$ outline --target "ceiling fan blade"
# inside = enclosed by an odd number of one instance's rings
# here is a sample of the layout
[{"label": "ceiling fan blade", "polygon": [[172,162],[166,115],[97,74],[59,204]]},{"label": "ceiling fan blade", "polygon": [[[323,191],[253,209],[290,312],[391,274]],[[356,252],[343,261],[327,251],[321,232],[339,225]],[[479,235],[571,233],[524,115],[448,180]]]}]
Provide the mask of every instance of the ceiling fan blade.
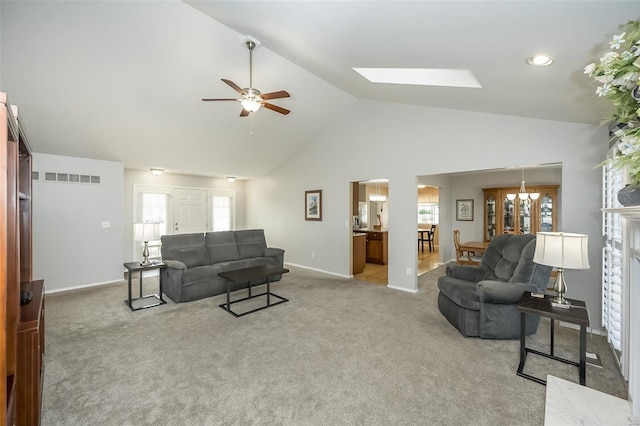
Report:
[{"label": "ceiling fan blade", "polygon": [[221,79],[221,80],[232,88],[241,95],[243,92],[243,90],[237,85],[232,81],[230,80],[225,79]]},{"label": "ceiling fan blade", "polygon": [[217,99],[202,99],[202,101],[237,101],[237,99],[233,98],[221,98]]},{"label": "ceiling fan blade", "polygon": [[280,107],[266,102],[263,102],[262,105],[263,106],[266,108],[279,113],[286,115],[290,113],[290,111],[286,109]]},{"label": "ceiling fan blade", "polygon": [[249,111],[243,108],[240,114],[240,117],[245,117],[249,115],[250,113]]},{"label": "ceiling fan blade", "polygon": [[285,98],[291,97],[289,93],[283,90],[279,91],[260,95],[263,100],[267,100]]}]

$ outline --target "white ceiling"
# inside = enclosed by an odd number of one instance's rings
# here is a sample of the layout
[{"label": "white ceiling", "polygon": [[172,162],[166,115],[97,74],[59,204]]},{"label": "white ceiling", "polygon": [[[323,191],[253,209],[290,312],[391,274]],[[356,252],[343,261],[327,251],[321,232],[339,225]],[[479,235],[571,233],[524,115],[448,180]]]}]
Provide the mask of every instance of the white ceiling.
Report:
[{"label": "white ceiling", "polygon": [[[350,94],[360,98],[582,123],[599,124],[609,111],[607,103],[599,103],[587,77],[583,73],[584,66],[598,58],[619,26],[628,20],[640,18],[640,2],[634,1],[313,1],[285,2],[265,1],[184,1],[238,32],[254,35],[273,51]],[[354,71],[354,67],[407,68],[449,68],[470,69],[482,85],[483,89],[430,87],[370,83]],[[556,61],[553,66],[535,69],[525,63],[525,58],[538,53],[545,53]]]},{"label": "white ceiling", "polygon": [[[0,1],[1,37],[0,90],[8,92],[11,102],[19,106],[34,150],[38,152],[125,162],[125,167],[139,169],[158,167],[174,172],[215,176],[263,177],[330,125],[347,119],[358,98],[584,123],[598,124],[610,108],[607,102],[599,102],[583,67],[600,56],[622,22],[640,18],[640,1],[374,1],[167,1]],[[484,88],[474,89],[371,84],[354,71],[353,67],[414,67],[470,69]],[[247,118],[239,118],[240,104],[204,102],[200,98],[235,97],[235,93],[219,79],[228,78],[245,88],[248,84],[248,53],[241,41],[248,34],[263,43],[254,53],[254,86],[263,92],[286,90],[293,96],[272,102],[292,111],[288,117],[263,109]],[[524,63],[527,56],[544,51],[557,61],[551,67],[534,68]]]}]

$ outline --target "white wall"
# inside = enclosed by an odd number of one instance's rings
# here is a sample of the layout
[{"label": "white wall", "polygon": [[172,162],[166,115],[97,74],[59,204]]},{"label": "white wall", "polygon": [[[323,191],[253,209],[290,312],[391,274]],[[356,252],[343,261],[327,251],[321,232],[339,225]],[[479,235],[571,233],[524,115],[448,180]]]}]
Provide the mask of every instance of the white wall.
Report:
[{"label": "white wall", "polygon": [[125,228],[124,237],[124,247],[125,258],[129,261],[141,258],[140,253],[133,253],[134,246],[132,241],[133,237],[134,205],[134,198],[133,188],[135,184],[158,185],[188,188],[217,189],[231,189],[235,190],[235,212],[236,216],[235,225],[235,229],[246,229],[245,220],[245,182],[238,180],[232,183],[224,179],[180,174],[170,173],[165,173],[159,176],[154,176],[149,171],[133,170],[127,169],[124,173],[124,215],[125,219],[124,224]]},{"label": "white wall", "polygon": [[[33,182],[33,279],[44,279],[47,292],[117,281],[123,279],[124,185],[124,168],[123,163],[37,153],[33,153],[33,171],[40,171],[40,179]],[[100,184],[54,182],[44,181],[44,172],[85,174],[100,177]],[[110,228],[102,228],[102,222],[110,222]]]},{"label": "white wall", "polygon": [[[350,182],[381,175],[389,178],[389,286],[410,291],[417,290],[415,230],[417,225],[415,209],[417,197],[416,176],[537,164],[562,163],[561,222],[565,231],[590,234],[590,270],[566,272],[569,287],[568,296],[585,300],[591,311],[592,326],[600,327],[600,254],[602,239],[600,235],[601,171],[595,167],[605,156],[607,140],[606,129],[585,125],[361,100],[347,114],[267,177],[249,183],[247,190],[247,223],[265,228],[270,233],[270,242],[286,250],[285,261],[344,275],[350,275]],[[323,189],[323,222],[306,222],[303,216],[303,194],[308,189]],[[438,183],[422,182],[440,187],[443,209],[455,203],[454,184],[443,179]],[[445,217],[454,213],[446,210],[441,213]],[[405,269],[410,267],[413,273],[406,276]]]}]

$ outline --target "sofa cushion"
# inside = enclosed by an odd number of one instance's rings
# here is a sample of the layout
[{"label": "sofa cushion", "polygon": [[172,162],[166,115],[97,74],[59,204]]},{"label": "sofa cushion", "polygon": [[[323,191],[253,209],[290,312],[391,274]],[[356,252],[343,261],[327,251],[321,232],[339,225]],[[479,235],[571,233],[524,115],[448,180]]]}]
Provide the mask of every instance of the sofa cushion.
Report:
[{"label": "sofa cushion", "polygon": [[192,285],[210,281],[214,281],[215,279],[219,279],[218,274],[223,271],[219,266],[215,265],[203,265],[205,266],[200,266],[188,268],[184,274],[183,283],[184,286],[187,287]]},{"label": "sofa cushion", "polygon": [[239,260],[239,256],[234,231],[222,231],[220,232],[210,232],[206,233],[205,237],[209,258],[209,263],[213,264],[226,261]]},{"label": "sofa cushion", "polygon": [[161,246],[162,259],[175,260],[182,262],[188,267],[200,266],[209,264],[209,259],[204,237],[204,233],[193,233],[191,234],[165,235],[161,236],[162,248]]},{"label": "sofa cushion", "polygon": [[485,273],[485,279],[504,281],[508,281],[512,276],[521,259],[521,254],[524,248],[531,240],[535,240],[535,235],[524,235],[504,234],[494,238],[483,255],[481,266]]},{"label": "sofa cushion", "polygon": [[240,259],[244,259],[264,256],[266,247],[267,247],[264,232],[261,228],[254,230],[249,230],[235,231],[235,237],[238,249],[239,257]]},{"label": "sofa cushion", "polygon": [[246,268],[248,268],[252,266],[250,262],[247,260],[237,260],[239,261],[235,261],[221,262],[215,265],[222,269],[220,270],[223,272],[236,270]]},{"label": "sofa cushion", "polygon": [[279,264],[276,258],[270,257],[259,257],[255,258],[245,259],[251,264],[252,268],[254,266],[271,265],[275,266],[279,266]]},{"label": "sofa cushion", "polygon": [[533,272],[536,265],[533,261],[533,257],[535,252],[536,240],[534,239],[527,243],[527,245],[523,248],[520,260],[516,267],[512,276],[509,281],[512,283],[531,283]]},{"label": "sofa cushion", "polygon": [[445,276],[438,277],[438,287],[441,293],[457,305],[463,308],[478,311],[480,310],[480,306],[479,297],[476,291],[476,283]]}]

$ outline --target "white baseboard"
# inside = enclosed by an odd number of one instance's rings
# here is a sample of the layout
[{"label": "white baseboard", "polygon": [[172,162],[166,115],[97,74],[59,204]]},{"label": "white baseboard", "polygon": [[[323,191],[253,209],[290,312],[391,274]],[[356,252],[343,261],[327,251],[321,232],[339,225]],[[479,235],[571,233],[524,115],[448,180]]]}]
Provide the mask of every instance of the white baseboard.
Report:
[{"label": "white baseboard", "polygon": [[353,275],[346,275],[340,274],[333,272],[307,266],[286,262],[285,261],[285,266],[291,266],[300,268],[310,270],[327,274],[343,278],[353,278]]},{"label": "white baseboard", "polygon": [[391,285],[387,285],[387,287],[391,289],[396,290],[407,292],[415,294],[416,293],[418,293],[418,289],[410,289],[402,287],[399,287]]},{"label": "white baseboard", "polygon": [[123,281],[123,279],[119,278],[113,280],[95,283],[84,284],[76,286],[57,289],[47,289],[46,284],[46,279],[45,282],[45,294],[51,294],[86,288],[110,284],[118,283]]}]

